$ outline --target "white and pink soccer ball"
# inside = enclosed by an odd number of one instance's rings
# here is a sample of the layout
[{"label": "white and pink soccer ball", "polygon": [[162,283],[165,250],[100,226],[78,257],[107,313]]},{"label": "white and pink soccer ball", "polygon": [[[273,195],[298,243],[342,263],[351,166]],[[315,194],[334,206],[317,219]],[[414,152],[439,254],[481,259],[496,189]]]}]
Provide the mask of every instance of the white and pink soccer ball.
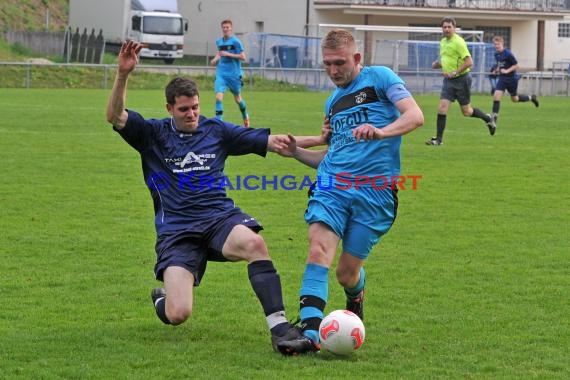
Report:
[{"label": "white and pink soccer ball", "polygon": [[319,334],[322,349],[337,355],[346,356],[359,349],[363,344],[365,337],[365,329],[362,321],[357,315],[350,311],[346,310],[335,310],[327,315],[322,321],[319,328]]}]

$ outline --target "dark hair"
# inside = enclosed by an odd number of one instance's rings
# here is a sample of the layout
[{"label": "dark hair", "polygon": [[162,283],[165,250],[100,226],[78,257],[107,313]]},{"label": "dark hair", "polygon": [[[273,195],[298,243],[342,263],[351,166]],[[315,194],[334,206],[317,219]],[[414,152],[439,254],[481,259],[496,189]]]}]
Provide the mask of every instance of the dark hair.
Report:
[{"label": "dark hair", "polygon": [[176,103],[176,98],[180,96],[184,96],[191,97],[199,96],[199,93],[197,85],[192,79],[180,77],[176,77],[169,82],[165,89],[165,95],[167,103],[172,105]]},{"label": "dark hair", "polygon": [[439,26],[443,26],[444,23],[451,23],[453,26],[454,27],[456,26],[456,22],[454,18],[452,17],[444,17],[441,22],[441,25]]},{"label": "dark hair", "polygon": [[221,25],[228,24],[232,25],[233,27],[233,24],[231,20],[230,19],[226,19],[222,21],[221,24]]}]

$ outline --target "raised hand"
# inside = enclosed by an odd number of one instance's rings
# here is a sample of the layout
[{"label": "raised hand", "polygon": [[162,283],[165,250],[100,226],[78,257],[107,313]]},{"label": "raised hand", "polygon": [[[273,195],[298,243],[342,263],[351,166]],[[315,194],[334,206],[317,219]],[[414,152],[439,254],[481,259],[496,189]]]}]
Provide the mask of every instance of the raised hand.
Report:
[{"label": "raised hand", "polygon": [[122,73],[130,73],[135,67],[139,61],[138,55],[143,46],[139,43],[131,40],[126,40],[122,45],[119,53],[118,60],[118,71]]}]

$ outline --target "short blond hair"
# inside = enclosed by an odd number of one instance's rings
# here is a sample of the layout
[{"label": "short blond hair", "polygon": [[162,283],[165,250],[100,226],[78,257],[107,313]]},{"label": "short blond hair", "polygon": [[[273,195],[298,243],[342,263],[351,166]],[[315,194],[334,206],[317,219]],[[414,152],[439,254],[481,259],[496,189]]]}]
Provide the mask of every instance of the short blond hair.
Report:
[{"label": "short blond hair", "polygon": [[356,51],[356,43],[354,38],[351,33],[344,29],[335,29],[328,32],[323,38],[321,42],[321,49],[337,49],[346,46],[351,47]]}]

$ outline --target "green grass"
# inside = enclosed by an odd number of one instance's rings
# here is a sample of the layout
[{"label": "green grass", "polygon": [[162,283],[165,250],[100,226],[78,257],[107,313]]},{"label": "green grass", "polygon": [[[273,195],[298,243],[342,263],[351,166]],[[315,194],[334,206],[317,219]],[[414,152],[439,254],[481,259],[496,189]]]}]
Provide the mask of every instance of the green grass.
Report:
[{"label": "green grass", "polygon": [[[426,115],[426,125],[404,138],[402,175],[422,175],[417,190],[401,190],[398,220],[367,261],[366,341],[361,351],[346,360],[323,355],[286,359],[272,352],[261,309],[248,283],[245,264],[211,264],[195,296],[195,313],[184,325],[174,328],[160,324],[149,301],[149,290],[157,284],[151,272],[155,261],[152,203],[143,183],[138,155],[105,123],[104,112],[108,90],[41,90],[1,89],[0,147],[2,204],[0,262],[2,306],[0,314],[0,379],[151,379],[155,378],[230,379],[336,378],[561,379],[569,379],[570,268],[568,264],[569,176],[569,111],[567,98],[543,98],[540,108],[503,101],[497,136],[490,137],[482,121],[462,117],[456,104],[451,108],[444,147],[427,147],[422,143],[435,132],[436,96],[417,97]],[[265,224],[263,234],[281,276],[288,317],[296,316],[298,291],[307,250],[306,229],[302,217],[306,202],[306,191],[241,191],[230,192],[237,204]],[[274,133],[314,134],[319,132],[325,93],[245,92],[254,125],[271,127]],[[227,164],[227,175],[313,175],[313,170],[271,154],[265,159],[256,156],[232,157]],[[128,106],[151,118],[165,115],[162,90],[130,90]],[[343,307],[342,292],[331,275],[329,310]],[[202,91],[202,112],[211,116],[214,102],[213,94]],[[229,120],[239,120],[238,111],[228,95],[225,103]],[[489,110],[491,97],[475,96],[473,104]]]}]

